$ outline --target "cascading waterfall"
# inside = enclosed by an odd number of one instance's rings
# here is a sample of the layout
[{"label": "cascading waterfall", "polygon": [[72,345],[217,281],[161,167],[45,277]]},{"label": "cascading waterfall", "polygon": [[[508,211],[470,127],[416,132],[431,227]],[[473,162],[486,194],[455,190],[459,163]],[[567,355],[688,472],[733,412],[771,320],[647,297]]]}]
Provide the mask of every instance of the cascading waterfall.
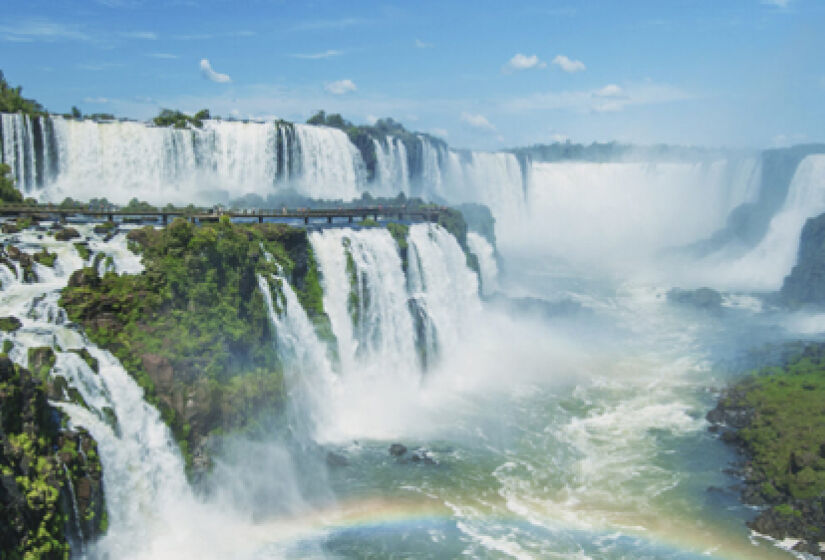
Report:
[{"label": "cascading waterfall", "polygon": [[428,356],[435,353],[437,347],[452,348],[459,342],[462,323],[476,319],[481,308],[478,296],[478,277],[466,266],[466,257],[454,237],[440,227],[430,224],[414,224],[409,230],[408,279],[411,296],[424,314]]},{"label": "cascading waterfall", "polygon": [[760,242],[746,254],[736,259],[732,260],[722,251],[703,260],[700,264],[701,269],[697,274],[718,286],[731,289],[763,290],[767,291],[779,289],[785,276],[789,274],[796,261],[801,232],[806,220],[825,212],[825,155],[808,155],[800,162],[792,178],[788,194],[782,207],[772,218],[767,232]]},{"label": "cascading waterfall", "polygon": [[478,261],[479,267],[482,295],[489,296],[496,292],[498,288],[498,267],[493,246],[482,236],[474,232],[468,232],[467,237],[467,244],[470,250],[476,257]]},{"label": "cascading waterfall", "polygon": [[295,124],[295,131],[301,147],[301,193],[313,198],[324,199],[341,199],[348,200],[359,197],[360,192],[358,187],[364,183],[366,174],[364,163],[359,152],[342,131],[332,128]]},{"label": "cascading waterfall", "polygon": [[723,227],[731,210],[744,203],[757,200],[762,170],[757,159],[747,158],[742,160],[721,160],[693,163],[597,163],[583,162],[533,163],[530,171],[529,210],[524,226],[529,235],[521,241],[539,251],[601,266],[631,267],[653,258],[659,250],[688,244],[707,237]]},{"label": "cascading waterfall", "polygon": [[380,194],[391,196],[401,192],[409,194],[410,190],[408,154],[403,141],[399,138],[387,135],[383,140],[373,139],[376,157],[376,176],[375,181],[379,184]]},{"label": "cascading waterfall", "polygon": [[406,371],[417,361],[413,323],[407,305],[408,299],[402,266],[396,243],[387,230],[378,228],[361,230],[341,229],[329,229],[312,233],[310,238],[322,275],[324,291],[324,306],[329,316],[337,344],[342,371],[347,373],[366,368],[382,371]]}]

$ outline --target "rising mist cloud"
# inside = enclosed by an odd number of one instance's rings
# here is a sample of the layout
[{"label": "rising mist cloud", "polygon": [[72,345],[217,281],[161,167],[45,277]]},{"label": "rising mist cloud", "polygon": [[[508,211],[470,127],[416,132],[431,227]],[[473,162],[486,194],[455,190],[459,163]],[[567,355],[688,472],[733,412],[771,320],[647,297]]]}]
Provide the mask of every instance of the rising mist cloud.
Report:
[{"label": "rising mist cloud", "polygon": [[214,71],[208,59],[205,58],[200,61],[200,68],[202,73],[205,78],[217,83],[228,83],[232,81],[229,75],[220,73]]}]

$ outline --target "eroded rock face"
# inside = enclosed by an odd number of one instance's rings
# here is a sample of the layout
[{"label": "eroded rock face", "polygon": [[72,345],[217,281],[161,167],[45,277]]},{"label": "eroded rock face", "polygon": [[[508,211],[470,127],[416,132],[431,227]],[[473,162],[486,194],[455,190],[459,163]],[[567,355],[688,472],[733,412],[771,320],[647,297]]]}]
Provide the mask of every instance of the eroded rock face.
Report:
[{"label": "eroded rock face", "polygon": [[797,307],[803,305],[812,305],[821,306],[825,305],[825,213],[817,217],[809,219],[803,228],[800,240],[797,263],[793,268],[790,275],[785,278],[780,293],[782,301],[790,307]]},{"label": "eroded rock face", "polygon": [[82,542],[96,537],[106,530],[107,525],[102,484],[102,470],[95,442],[85,430],[68,430],[63,425],[61,412],[49,405],[42,382],[27,370],[14,364],[5,356],[0,356],[0,520],[0,550],[7,558],[61,558],[70,552],[70,542]]}]

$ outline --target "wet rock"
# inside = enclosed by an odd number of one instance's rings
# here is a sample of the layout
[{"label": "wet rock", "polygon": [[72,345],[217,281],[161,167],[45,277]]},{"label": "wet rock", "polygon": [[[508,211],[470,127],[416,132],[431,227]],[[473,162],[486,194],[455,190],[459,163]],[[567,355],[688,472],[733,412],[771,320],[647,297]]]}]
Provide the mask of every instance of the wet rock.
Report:
[{"label": "wet rock", "polygon": [[18,233],[20,230],[15,223],[11,222],[4,222],[1,227],[2,229],[2,233],[7,234],[11,234]]},{"label": "wet rock", "polygon": [[428,451],[424,449],[414,451],[409,458],[410,462],[423,464],[428,465],[433,465],[438,464]]},{"label": "wet rock", "polygon": [[65,227],[56,232],[55,239],[59,241],[68,241],[72,239],[79,238],[80,236],[79,232],[75,229],[70,227]]},{"label": "wet rock", "polygon": [[407,447],[402,444],[398,443],[394,443],[389,447],[389,451],[390,455],[396,457],[400,457],[407,453]]},{"label": "wet rock", "polygon": [[344,456],[338,453],[332,451],[328,451],[326,455],[326,464],[331,467],[343,467],[349,465],[349,460]]},{"label": "wet rock", "polygon": [[86,267],[75,271],[71,275],[68,281],[68,287],[81,287],[85,286],[94,287],[100,285],[100,279],[95,268]]}]

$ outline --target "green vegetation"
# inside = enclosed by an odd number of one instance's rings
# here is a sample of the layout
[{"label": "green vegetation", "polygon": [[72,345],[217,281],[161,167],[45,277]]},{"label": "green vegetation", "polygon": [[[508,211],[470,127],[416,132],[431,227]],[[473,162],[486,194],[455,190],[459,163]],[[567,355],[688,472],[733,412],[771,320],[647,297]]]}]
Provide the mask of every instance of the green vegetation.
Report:
[{"label": "green vegetation", "polygon": [[0,204],[5,203],[23,203],[23,197],[19,190],[14,187],[14,180],[11,174],[11,169],[9,165],[0,163]]},{"label": "green vegetation", "polygon": [[0,71],[0,112],[15,113],[20,112],[32,116],[37,116],[46,114],[44,107],[37,102],[33,100],[22,97],[22,87],[20,86],[14,88],[9,85],[4,76],[2,71]]},{"label": "green vegetation", "polygon": [[[87,538],[93,538],[105,530],[105,512],[101,480],[101,468],[94,440],[83,430],[70,431],[62,427],[62,413],[48,405],[43,383],[25,369],[14,364],[4,355],[0,355],[0,474],[3,490],[0,494],[0,510],[3,520],[0,524],[0,548],[5,558],[17,560],[40,558],[68,558],[70,551],[65,530],[79,525]],[[84,491],[76,493],[77,518],[70,500],[69,484]]]},{"label": "green vegetation", "polygon": [[0,317],[0,330],[7,332],[14,332],[22,326],[22,322],[16,317],[12,316],[8,316],[6,317]]},{"label": "green vegetation", "polygon": [[802,540],[794,549],[816,555],[820,553],[818,542],[825,542],[825,405],[825,343],[807,344],[790,344],[770,351],[774,360],[779,356],[781,365],[764,367],[730,388],[723,394],[718,406],[707,416],[713,423],[734,427],[722,434],[724,440],[740,445],[748,460],[742,472],[746,484],[742,495],[747,502],[757,505],[770,505],[748,524],[752,529],[776,538],[792,537]]},{"label": "green vegetation", "polygon": [[182,129],[191,127],[202,128],[204,120],[210,119],[210,110],[204,109],[191,116],[176,110],[164,109],[157,116],[153,118],[153,122],[156,126],[165,127],[171,126],[175,128]]},{"label": "green vegetation", "polygon": [[754,410],[751,422],[739,432],[739,437],[753,458],[752,464],[773,488],[794,498],[811,498],[825,495],[825,375],[825,345],[811,345],[783,367],[764,368],[744,383],[744,404]]},{"label": "green vegetation", "polygon": [[[257,283],[256,274],[275,275],[278,263],[289,277],[300,300],[322,335],[330,336],[317,269],[305,231],[280,224],[233,225],[228,220],[197,226],[179,218],[163,229],[145,228],[129,232],[129,243],[142,254],[146,271],[138,275],[118,275],[110,272],[99,278],[95,267],[75,272],[60,301],[72,320],[82,325],[95,343],[113,352],[146,391],[148,400],[158,406],[189,460],[203,450],[208,435],[254,424],[257,414],[280,410],[284,398],[283,375],[274,344],[267,309]],[[273,255],[275,263],[264,258],[264,250]]]},{"label": "green vegetation", "polygon": [[48,267],[53,267],[57,257],[56,253],[50,253],[44,246],[41,251],[33,255],[34,261]]},{"label": "green vegetation", "polygon": [[78,254],[84,261],[89,259],[91,252],[87,244],[78,242],[73,244]]}]

